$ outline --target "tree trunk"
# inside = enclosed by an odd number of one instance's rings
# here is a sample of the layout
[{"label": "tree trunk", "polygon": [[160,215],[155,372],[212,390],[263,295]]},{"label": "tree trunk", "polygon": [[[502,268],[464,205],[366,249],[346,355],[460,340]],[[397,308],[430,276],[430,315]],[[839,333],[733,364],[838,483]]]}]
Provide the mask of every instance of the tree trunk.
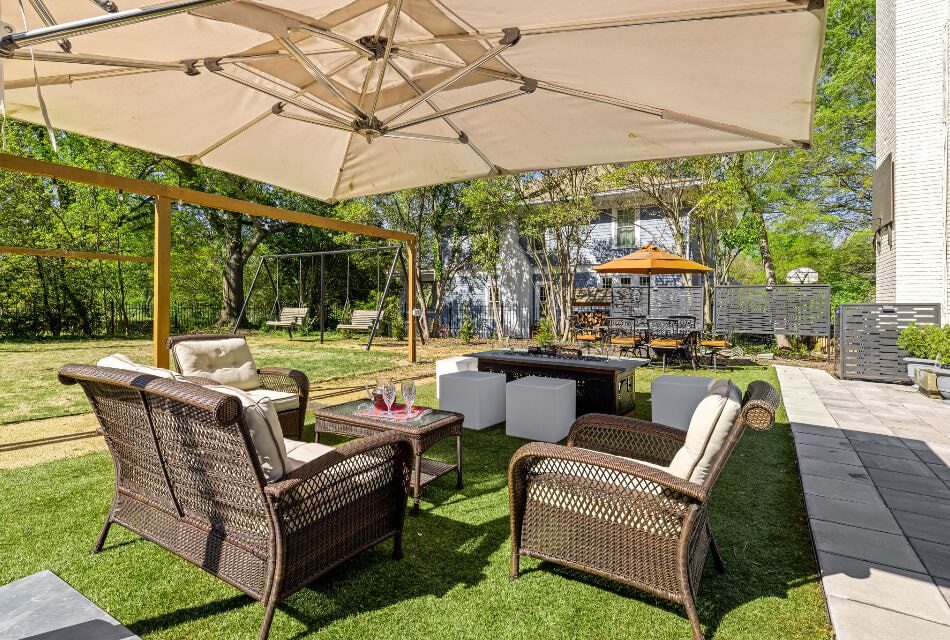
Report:
[{"label": "tree trunk", "polygon": [[235,322],[245,301],[244,286],[244,269],[246,262],[240,249],[229,248],[224,264],[223,275],[222,299],[223,305],[220,320],[220,324],[230,324]]},{"label": "tree trunk", "polygon": [[495,337],[500,340],[505,337],[505,332],[501,310],[500,295],[500,287],[498,281],[497,272],[491,271],[488,275],[489,298],[495,331]]},{"label": "tree trunk", "polygon": [[[761,211],[755,211],[760,223],[759,238],[759,248],[768,287],[769,286],[775,286],[777,281],[775,269],[770,249],[767,229],[764,216]],[[776,344],[779,349],[787,349],[792,346],[787,336],[780,334],[775,334]]]}]

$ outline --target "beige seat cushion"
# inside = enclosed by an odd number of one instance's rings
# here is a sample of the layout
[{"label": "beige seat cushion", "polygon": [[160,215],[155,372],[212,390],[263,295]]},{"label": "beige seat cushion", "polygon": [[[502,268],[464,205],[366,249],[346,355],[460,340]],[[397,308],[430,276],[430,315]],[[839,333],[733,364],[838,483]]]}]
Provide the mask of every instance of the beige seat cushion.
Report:
[{"label": "beige seat cushion", "polygon": [[289,469],[289,460],[277,413],[269,399],[265,398],[256,399],[242,390],[227,386],[209,386],[208,389],[236,397],[240,400],[243,408],[243,417],[265,478],[269,482],[278,481]]},{"label": "beige seat cushion", "polygon": [[728,380],[717,380],[711,386],[707,394],[694,411],[687,433],[684,445],[675,455],[669,466],[668,471],[675,476],[700,484],[705,480],[713,460],[725,442],[741,408],[741,395],[737,387]]},{"label": "beige seat cushion", "polygon": [[175,344],[174,350],[181,374],[188,376],[198,376],[212,379],[221,384],[247,391],[260,388],[260,381],[256,366],[247,343],[242,337],[208,340],[186,340]]},{"label": "beige seat cushion", "polygon": [[117,353],[100,359],[97,363],[97,366],[128,370],[140,373],[152,375],[162,378],[180,379],[180,377],[170,370],[136,363],[123,354]]},{"label": "beige seat cushion", "polygon": [[283,439],[287,453],[287,472],[291,471],[334,450],[334,448],[329,446],[318,443],[306,443],[288,439]]},{"label": "beige seat cushion", "polygon": [[298,409],[300,399],[297,394],[279,391],[264,389],[256,389],[247,391],[248,395],[256,399],[266,398],[270,400],[277,412],[281,413]]}]

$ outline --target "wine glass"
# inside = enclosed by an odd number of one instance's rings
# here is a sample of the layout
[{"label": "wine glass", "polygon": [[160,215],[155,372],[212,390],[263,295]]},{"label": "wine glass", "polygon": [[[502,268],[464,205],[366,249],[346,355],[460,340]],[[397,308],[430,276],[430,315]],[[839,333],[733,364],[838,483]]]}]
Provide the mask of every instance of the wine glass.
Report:
[{"label": "wine glass", "polygon": [[391,413],[391,407],[395,400],[396,396],[396,388],[394,383],[390,381],[390,382],[384,385],[382,389],[383,397],[387,410],[387,414]]},{"label": "wine glass", "polygon": [[403,399],[404,397],[406,412],[407,416],[412,414],[413,406],[416,396],[416,390],[414,382],[411,380],[406,380],[401,383],[401,388]]}]

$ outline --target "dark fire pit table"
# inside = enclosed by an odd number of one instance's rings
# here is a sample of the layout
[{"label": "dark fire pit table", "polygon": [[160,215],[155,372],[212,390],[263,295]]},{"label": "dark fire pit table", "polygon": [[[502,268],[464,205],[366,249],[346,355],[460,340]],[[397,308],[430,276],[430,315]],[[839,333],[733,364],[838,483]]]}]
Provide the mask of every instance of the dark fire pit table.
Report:
[{"label": "dark fire pit table", "polygon": [[[320,433],[329,433],[357,437],[366,437],[382,431],[395,431],[405,436],[413,446],[414,458],[411,482],[413,493],[413,513],[418,512],[421,488],[454,470],[457,476],[456,489],[463,488],[462,465],[462,428],[464,416],[458,413],[432,409],[428,414],[411,421],[400,421],[355,415],[360,405],[369,404],[365,401],[352,401],[347,403],[314,409],[315,431],[318,441]],[[423,453],[443,438],[456,437],[456,465],[424,457]]]},{"label": "dark fire pit table", "polygon": [[649,359],[596,356],[563,357],[546,353],[532,353],[520,350],[494,350],[467,354],[467,356],[477,358],[479,371],[504,373],[508,382],[527,376],[537,376],[575,380],[577,392],[576,416],[588,413],[602,413],[625,415],[633,412],[635,395],[634,386],[634,375],[636,368],[649,364]]}]

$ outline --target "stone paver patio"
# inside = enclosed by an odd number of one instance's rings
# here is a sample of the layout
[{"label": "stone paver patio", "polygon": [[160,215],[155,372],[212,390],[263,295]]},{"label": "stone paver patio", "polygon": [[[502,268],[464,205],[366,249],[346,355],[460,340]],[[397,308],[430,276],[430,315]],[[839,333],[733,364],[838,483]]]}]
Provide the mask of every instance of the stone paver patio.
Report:
[{"label": "stone paver patio", "polygon": [[909,387],[852,381],[841,381],[822,370],[778,366],[778,374],[797,449],[803,489],[832,624],[839,640],[871,640],[904,637],[919,640],[945,640],[950,637],[950,406],[923,397]]}]

